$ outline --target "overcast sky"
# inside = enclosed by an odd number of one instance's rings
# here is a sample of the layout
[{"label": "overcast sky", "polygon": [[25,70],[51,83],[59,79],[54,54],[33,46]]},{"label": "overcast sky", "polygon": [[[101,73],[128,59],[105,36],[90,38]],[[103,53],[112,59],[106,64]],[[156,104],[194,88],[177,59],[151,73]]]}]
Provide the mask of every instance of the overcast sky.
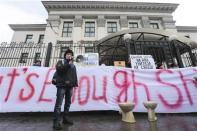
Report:
[{"label": "overcast sky", "polygon": [[[0,0],[0,42],[10,42],[13,34],[13,32],[8,25],[9,24],[29,24],[46,23],[47,16],[47,12],[41,2],[41,0]],[[180,4],[176,10],[173,14],[177,26],[197,26],[197,18],[195,14],[196,11],[197,13],[197,0],[98,0],[101,1],[119,1],[140,2],[147,2],[168,3],[176,3]],[[95,0],[85,0],[88,1],[97,1]],[[77,1],[83,1],[81,0],[76,0]],[[74,0],[72,0],[72,1],[76,1]]]}]

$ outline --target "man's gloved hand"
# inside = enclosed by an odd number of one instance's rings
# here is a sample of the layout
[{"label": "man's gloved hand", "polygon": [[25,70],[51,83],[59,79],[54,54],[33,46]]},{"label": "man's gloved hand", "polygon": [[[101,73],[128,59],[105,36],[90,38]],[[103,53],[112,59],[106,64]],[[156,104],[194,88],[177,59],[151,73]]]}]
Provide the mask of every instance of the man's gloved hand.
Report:
[{"label": "man's gloved hand", "polygon": [[56,82],[56,79],[52,79],[52,84],[54,85],[58,84]]}]

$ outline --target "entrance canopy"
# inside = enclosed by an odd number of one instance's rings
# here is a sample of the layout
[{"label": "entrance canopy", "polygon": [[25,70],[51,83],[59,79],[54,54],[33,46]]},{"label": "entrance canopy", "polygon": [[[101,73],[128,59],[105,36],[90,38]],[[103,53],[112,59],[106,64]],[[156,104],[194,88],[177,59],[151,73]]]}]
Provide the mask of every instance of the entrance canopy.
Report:
[{"label": "entrance canopy", "polygon": [[[114,61],[125,61],[127,65],[128,63],[130,53],[131,54],[147,55],[151,55],[153,56],[156,63],[161,63],[165,62],[169,67],[172,63],[176,63],[180,66],[178,67],[183,67],[183,62],[181,62],[181,55],[185,53],[189,53],[191,56],[191,60],[192,65],[195,65],[195,61],[192,55],[191,49],[197,48],[197,43],[196,43],[190,39],[184,36],[179,35],[178,33],[174,33],[163,30],[155,29],[128,29],[111,34],[98,41],[96,45],[98,52],[100,56],[100,64],[113,65],[114,65]],[[130,38],[126,40],[124,38],[125,34],[129,34]]]},{"label": "entrance canopy", "polygon": [[197,48],[197,43],[191,40],[191,39],[177,33],[176,33],[158,29],[144,29],[142,28],[138,29],[140,28],[134,29],[136,28],[132,29],[124,30],[114,33],[113,33],[105,37],[98,41],[97,45],[96,46],[100,45],[98,44],[103,44],[104,42],[117,36],[123,35],[126,34],[140,34],[145,33],[143,34],[149,34],[149,38],[148,35],[147,35],[146,39],[150,39],[152,38],[151,35],[152,34],[156,35],[161,36],[160,38],[161,40],[163,35],[164,38],[168,38],[172,36],[176,36],[177,40],[181,42],[186,44],[192,48]]}]

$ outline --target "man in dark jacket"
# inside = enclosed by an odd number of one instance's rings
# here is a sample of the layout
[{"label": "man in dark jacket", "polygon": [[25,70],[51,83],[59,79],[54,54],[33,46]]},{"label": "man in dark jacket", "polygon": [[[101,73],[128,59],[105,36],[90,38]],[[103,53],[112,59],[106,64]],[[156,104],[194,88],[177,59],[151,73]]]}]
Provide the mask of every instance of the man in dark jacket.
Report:
[{"label": "man in dark jacket", "polygon": [[65,52],[64,56],[64,60],[61,60],[57,62],[56,67],[56,71],[53,77],[52,82],[57,88],[57,95],[56,102],[54,110],[54,119],[53,128],[56,129],[62,129],[60,122],[61,120],[61,107],[64,97],[65,97],[64,111],[63,116],[63,124],[73,124],[73,122],[72,121],[68,119],[69,107],[70,109],[71,101],[72,91],[73,87],[77,87],[78,85],[77,74],[75,65],[73,63],[73,51],[69,49]]}]

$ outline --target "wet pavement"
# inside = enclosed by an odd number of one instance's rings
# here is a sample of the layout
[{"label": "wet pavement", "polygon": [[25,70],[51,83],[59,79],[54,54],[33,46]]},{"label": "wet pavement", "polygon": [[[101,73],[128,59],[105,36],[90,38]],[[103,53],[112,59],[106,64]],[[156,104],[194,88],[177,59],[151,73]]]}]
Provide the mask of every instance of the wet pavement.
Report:
[{"label": "wet pavement", "polygon": [[[134,113],[135,119],[136,119],[136,123],[135,124],[131,124],[125,123],[121,121],[121,116],[118,112],[110,111],[104,111],[100,112],[74,112],[70,114],[71,117],[74,122],[74,125],[70,126],[66,125],[64,125],[62,130],[65,131],[197,131],[197,113],[175,114],[157,114],[157,118],[158,118],[157,122],[152,122],[150,123],[147,119],[147,114],[145,113]],[[0,113],[0,131],[53,131],[52,126],[52,113]]]}]

